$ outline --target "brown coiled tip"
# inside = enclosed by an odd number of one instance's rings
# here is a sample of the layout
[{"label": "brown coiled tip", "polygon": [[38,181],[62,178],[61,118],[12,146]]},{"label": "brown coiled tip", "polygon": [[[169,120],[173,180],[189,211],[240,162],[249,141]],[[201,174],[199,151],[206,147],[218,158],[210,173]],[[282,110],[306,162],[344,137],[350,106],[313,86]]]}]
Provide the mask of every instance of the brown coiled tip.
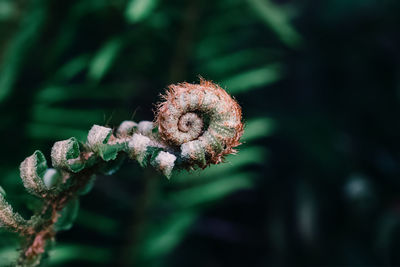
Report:
[{"label": "brown coiled tip", "polygon": [[156,122],[158,126],[160,136],[165,143],[180,148],[181,157],[185,159],[189,162],[194,163],[203,168],[210,164],[220,163],[225,155],[236,152],[234,148],[240,144],[240,139],[243,133],[242,113],[239,104],[223,89],[213,82],[200,79],[200,84],[181,83],[170,85],[163,98],[164,101],[158,105],[156,117]]}]

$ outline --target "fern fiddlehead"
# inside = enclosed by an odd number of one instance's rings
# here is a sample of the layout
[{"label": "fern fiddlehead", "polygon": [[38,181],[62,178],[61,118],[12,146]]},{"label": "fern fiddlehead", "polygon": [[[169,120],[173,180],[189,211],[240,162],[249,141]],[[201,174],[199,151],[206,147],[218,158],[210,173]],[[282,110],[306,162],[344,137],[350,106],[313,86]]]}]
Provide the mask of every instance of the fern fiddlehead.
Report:
[{"label": "fern fiddlehead", "polygon": [[20,164],[20,176],[27,191],[43,200],[42,207],[27,221],[12,209],[0,191],[0,225],[20,234],[23,238],[23,244],[17,266],[35,266],[40,263],[42,255],[55,236],[56,231],[63,230],[59,222],[66,208],[81,195],[87,192],[93,178],[97,173],[109,173],[126,156],[137,161],[143,166],[150,164],[169,178],[174,169],[192,169],[197,167],[204,168],[210,164],[217,164],[223,161],[225,155],[236,152],[235,147],[240,144],[239,140],[243,132],[241,109],[237,102],[219,86],[209,81],[201,79],[199,84],[182,83],[174,85],[170,85],[162,101],[158,106],[154,122],[144,121],[137,123],[125,120],[114,132],[111,128],[95,125],[89,131],[87,141],[83,143],[74,138],[56,142],[53,146],[51,153],[52,168],[48,168],[45,156],[38,150]]},{"label": "fern fiddlehead", "polygon": [[239,140],[243,132],[243,125],[241,121],[241,109],[237,102],[228,95],[221,87],[208,81],[201,80],[199,84],[195,84],[183,83],[175,85],[170,85],[168,93],[163,97],[166,101],[160,104],[159,107],[156,120],[159,128],[160,135],[165,142],[173,146],[180,146],[180,155],[185,162],[190,166],[194,164],[202,168],[206,167],[209,164],[216,164],[222,161],[224,155],[235,152],[234,148],[240,144]]}]

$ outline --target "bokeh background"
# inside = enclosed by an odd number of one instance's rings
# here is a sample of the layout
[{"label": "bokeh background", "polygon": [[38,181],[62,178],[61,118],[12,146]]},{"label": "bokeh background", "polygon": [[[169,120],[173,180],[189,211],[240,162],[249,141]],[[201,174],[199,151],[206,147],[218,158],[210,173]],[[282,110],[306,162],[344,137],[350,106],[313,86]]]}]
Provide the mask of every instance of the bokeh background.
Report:
[{"label": "bokeh background", "polygon": [[[92,124],[115,127],[123,120],[153,120],[154,105],[168,84],[184,81],[197,82],[199,75],[218,83],[234,96],[242,106],[246,128],[238,155],[227,157],[227,163],[201,171],[175,173],[169,182],[151,169],[141,169],[136,162],[126,162],[119,172],[111,176],[99,176],[92,192],[81,198],[78,216],[71,230],[59,233],[56,247],[50,253],[49,266],[199,266],[316,266],[361,265],[392,266],[400,264],[400,126],[399,122],[400,80],[400,0],[168,0],[0,0],[0,136],[1,142],[0,183],[16,210],[27,217],[38,200],[26,193],[19,178],[18,167],[21,161],[39,148],[48,156],[53,142],[74,136],[83,141]],[[18,240],[14,234],[0,232],[0,265],[6,265],[15,257]]]}]

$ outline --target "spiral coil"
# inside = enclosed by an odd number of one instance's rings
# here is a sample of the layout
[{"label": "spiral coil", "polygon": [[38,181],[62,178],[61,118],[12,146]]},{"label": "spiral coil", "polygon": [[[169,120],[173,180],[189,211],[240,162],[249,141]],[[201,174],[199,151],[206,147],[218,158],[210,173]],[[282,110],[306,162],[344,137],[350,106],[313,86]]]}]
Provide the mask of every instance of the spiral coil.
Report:
[{"label": "spiral coil", "polygon": [[236,152],[234,148],[240,144],[239,140],[243,133],[243,129],[241,109],[239,105],[227,92],[217,85],[209,81],[201,79],[199,84],[181,83],[169,86],[167,92],[163,97],[164,101],[158,105],[156,117],[156,121],[161,139],[166,143],[175,147],[180,147],[181,156],[191,164],[195,164],[202,168],[210,164],[216,164],[222,161],[225,155]]}]

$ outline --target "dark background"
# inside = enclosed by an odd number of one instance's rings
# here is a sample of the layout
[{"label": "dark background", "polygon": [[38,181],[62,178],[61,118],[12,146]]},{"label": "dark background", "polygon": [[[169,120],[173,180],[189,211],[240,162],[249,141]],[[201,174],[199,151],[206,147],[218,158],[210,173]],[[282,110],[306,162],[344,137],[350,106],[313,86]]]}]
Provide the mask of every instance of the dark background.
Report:
[{"label": "dark background", "polygon": [[[111,176],[99,176],[92,192],[81,198],[79,215],[72,229],[58,234],[57,244],[50,254],[50,266],[325,266],[400,266],[400,128],[399,124],[400,76],[400,1],[394,0],[213,0],[78,0],[0,0],[0,137],[1,143],[0,182],[14,208],[26,217],[31,215],[31,209],[38,200],[26,193],[18,176],[18,165],[37,148],[48,156],[53,142],[74,136],[83,141],[93,123],[115,127],[124,120],[153,120],[154,105],[168,84],[185,81],[198,83],[198,75],[218,83],[235,97],[242,106],[246,128],[239,154],[227,157],[227,163],[200,171],[175,173],[169,181],[150,168],[141,169],[136,162],[126,162],[120,171]],[[6,265],[16,256],[17,236],[3,231],[0,235],[0,263]]]}]

